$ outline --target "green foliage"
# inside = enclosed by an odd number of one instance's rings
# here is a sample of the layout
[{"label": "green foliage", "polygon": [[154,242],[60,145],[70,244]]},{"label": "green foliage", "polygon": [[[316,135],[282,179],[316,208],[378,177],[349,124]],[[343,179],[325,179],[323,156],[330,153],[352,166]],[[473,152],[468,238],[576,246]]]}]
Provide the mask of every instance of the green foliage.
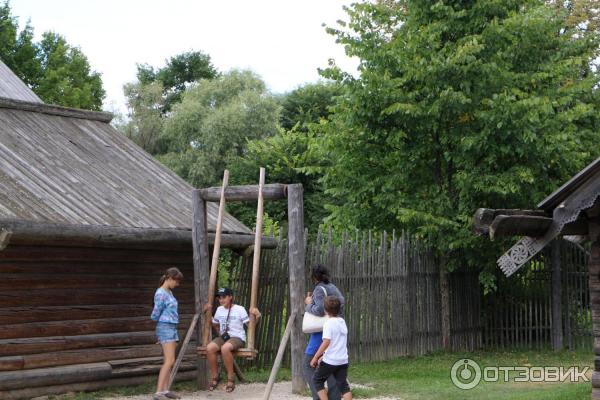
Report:
[{"label": "green foliage", "polygon": [[161,106],[163,103],[163,88],[160,82],[157,81],[146,84],[138,83],[129,83],[124,86],[124,93],[127,99],[128,112],[129,120],[117,127],[128,137],[145,150],[151,154],[158,154],[166,152],[166,144],[161,141],[161,134],[163,126],[163,116],[161,110]]},{"label": "green foliage", "polygon": [[234,70],[211,81],[204,79],[186,90],[180,103],[174,106],[172,113],[164,122],[163,139],[167,145],[168,153],[160,156],[160,160],[194,185],[199,186],[210,186],[221,182],[223,171],[230,162],[244,153],[247,141],[271,136],[277,132],[280,108],[276,101],[267,91],[264,82],[252,72]]},{"label": "green foliage", "polygon": [[348,8],[349,22],[329,30],[346,49],[347,53],[360,59],[360,78],[355,78],[333,65],[323,72],[324,76],[335,80],[346,87],[319,145],[325,157],[335,161],[326,171],[324,181],[328,192],[339,203],[330,207],[332,223],[360,228],[408,229],[432,241],[453,268],[453,262],[492,266],[500,251],[484,239],[474,237],[470,231],[471,217],[478,207],[507,208],[531,208],[597,155],[598,127],[598,74],[588,67],[597,54],[598,39],[595,35],[580,36],[563,31],[564,17],[540,2],[523,0],[479,2],[471,1],[406,1],[355,4]]},{"label": "green foliage", "polygon": [[339,85],[334,83],[316,83],[314,84],[306,84],[284,95],[281,99],[282,110],[281,119],[281,126],[285,129],[290,130],[295,127],[301,130],[308,130],[309,125],[313,123],[318,123],[321,119],[325,119],[329,116],[331,108],[335,103],[335,98],[341,94],[343,88]]},{"label": "green foliage", "polygon": [[87,57],[83,54],[79,48],[71,47],[64,37],[52,32],[45,32],[40,43],[33,42],[34,32],[29,23],[19,32],[18,21],[11,14],[9,3],[5,2],[0,8],[0,59],[40,97],[44,102],[63,106],[95,110],[100,110],[105,96],[100,74],[91,70]]},{"label": "green foliage", "polygon": [[[315,142],[316,138],[313,131],[303,132],[295,129],[289,130],[279,129],[278,133],[271,137],[248,142],[246,150],[242,156],[237,158],[229,165],[233,184],[256,184],[260,167],[265,167],[267,183],[302,183],[304,190],[305,226],[315,232],[327,214],[324,206],[326,202],[323,187],[320,181],[322,169],[326,164],[311,144]],[[285,202],[266,202],[265,207],[266,212],[275,220],[283,224],[287,224],[287,206]],[[254,205],[236,204],[231,207],[235,215],[247,224],[252,225],[256,218]]]},{"label": "green foliage", "polygon": [[210,56],[199,51],[191,51],[176,55],[167,60],[165,66],[157,69],[147,64],[137,64],[137,74],[138,82],[142,85],[146,85],[157,82],[162,85],[164,98],[160,102],[154,103],[159,106],[163,114],[168,112],[172,109],[173,105],[180,102],[182,94],[190,84],[202,79],[212,80],[219,75],[210,60]]}]

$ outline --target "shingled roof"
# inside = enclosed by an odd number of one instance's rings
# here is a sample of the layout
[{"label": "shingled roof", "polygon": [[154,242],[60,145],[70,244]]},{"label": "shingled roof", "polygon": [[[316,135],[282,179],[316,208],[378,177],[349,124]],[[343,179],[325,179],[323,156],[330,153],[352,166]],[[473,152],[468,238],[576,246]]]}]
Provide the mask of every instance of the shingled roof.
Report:
[{"label": "shingled roof", "polygon": [[[191,229],[191,186],[110,125],[111,114],[46,105],[0,61],[0,219],[12,219],[78,225],[94,225],[135,228]],[[222,231],[230,233],[250,234],[251,230],[227,213]],[[208,229],[214,231],[217,212],[216,204],[208,203]]]}]

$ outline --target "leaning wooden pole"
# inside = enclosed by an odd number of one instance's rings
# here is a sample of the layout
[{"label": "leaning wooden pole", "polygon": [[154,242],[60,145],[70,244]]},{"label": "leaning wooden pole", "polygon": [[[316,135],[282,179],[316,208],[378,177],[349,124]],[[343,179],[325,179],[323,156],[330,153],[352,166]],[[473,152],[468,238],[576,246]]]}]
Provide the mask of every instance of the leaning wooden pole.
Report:
[{"label": "leaning wooden pole", "polygon": [[210,309],[206,311],[205,323],[203,327],[204,334],[202,343],[205,347],[209,344],[211,337],[211,327],[212,323],[211,319],[212,313],[212,309],[216,287],[218,265],[219,261],[220,251],[221,237],[223,218],[225,210],[225,190],[228,184],[229,175],[229,171],[225,169],[224,173],[219,207],[213,249],[212,259],[207,297],[207,302],[210,306]]},{"label": "leaning wooden pole", "polygon": [[[206,314],[202,313],[205,296],[208,291],[209,273],[209,239],[207,229],[207,204],[201,197],[199,191],[195,190],[192,193],[192,208],[193,212],[192,229],[193,251],[194,275],[195,313],[200,315],[200,326],[206,325]],[[201,389],[207,387],[209,382],[207,362],[206,358],[198,357],[197,362],[197,369],[198,373],[197,378],[198,385]],[[202,329],[197,329],[197,343],[201,343],[203,339]]]},{"label": "leaning wooden pole", "polygon": [[[256,226],[255,231],[255,239],[253,259],[252,279],[251,286],[250,309],[256,308],[257,306],[259,276],[261,249],[261,245],[263,221],[263,192],[265,180],[265,168],[260,168],[259,184],[257,210]],[[248,334],[247,347],[254,350],[255,346],[256,319],[254,315],[250,314],[250,320],[248,328]]]},{"label": "leaning wooden pole", "polygon": [[178,371],[180,365],[187,350],[187,347],[190,341],[195,328],[199,320],[200,314],[195,314],[186,334],[185,338],[180,348],[178,356],[174,365],[171,372],[167,386],[167,390],[169,390],[174,381],[176,375]]},{"label": "leaning wooden pole", "polygon": [[289,268],[290,308],[292,313],[295,313],[295,321],[292,328],[291,337],[291,355],[292,389],[294,393],[302,393],[306,387],[306,383],[303,374],[303,362],[305,338],[301,328],[301,318],[303,314],[304,304],[305,284],[305,253],[303,199],[303,189],[301,184],[293,184],[288,186],[288,234]]},{"label": "leaning wooden pole", "polygon": [[263,396],[263,400],[269,400],[274,383],[282,362],[284,353],[289,339],[294,321],[296,316],[294,311],[290,317],[289,317],[283,337],[280,343],[274,364]]}]

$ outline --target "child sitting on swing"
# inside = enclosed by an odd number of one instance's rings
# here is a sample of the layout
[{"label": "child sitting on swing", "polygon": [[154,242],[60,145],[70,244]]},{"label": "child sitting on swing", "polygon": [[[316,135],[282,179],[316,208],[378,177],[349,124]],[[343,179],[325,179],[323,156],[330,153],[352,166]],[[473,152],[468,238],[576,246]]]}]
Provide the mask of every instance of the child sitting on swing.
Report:
[{"label": "child sitting on swing", "polygon": [[[217,354],[220,350],[222,359],[227,373],[227,379],[226,392],[232,392],[235,388],[233,351],[245,347],[246,335],[244,329],[244,325],[250,321],[249,316],[244,307],[233,303],[233,291],[229,288],[219,288],[216,295],[220,305],[217,309],[212,320],[212,325],[213,329],[219,336],[212,340],[207,347],[207,358],[212,378],[207,390],[212,391],[218,386],[219,378],[217,360]],[[257,320],[262,316],[257,308],[253,308],[249,311]],[[210,310],[210,304],[205,304],[205,312]]]}]

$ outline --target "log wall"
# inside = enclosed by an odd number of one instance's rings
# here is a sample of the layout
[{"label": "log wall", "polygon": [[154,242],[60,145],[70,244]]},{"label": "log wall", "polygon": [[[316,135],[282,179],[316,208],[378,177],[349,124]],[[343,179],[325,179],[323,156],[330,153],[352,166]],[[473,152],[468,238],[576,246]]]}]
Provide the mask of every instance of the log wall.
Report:
[{"label": "log wall", "polygon": [[[94,389],[111,384],[125,384],[156,378],[161,361],[161,347],[155,344],[154,322],[149,319],[159,278],[166,268],[175,266],[183,272],[185,280],[175,293],[180,305],[180,337],[184,336],[194,312],[192,251],[177,250],[135,249],[10,245],[0,253],[0,399],[28,398],[49,393],[58,393],[64,388],[77,386],[78,390]],[[192,350],[189,357],[182,365],[182,371],[195,370],[195,358]]]}]

